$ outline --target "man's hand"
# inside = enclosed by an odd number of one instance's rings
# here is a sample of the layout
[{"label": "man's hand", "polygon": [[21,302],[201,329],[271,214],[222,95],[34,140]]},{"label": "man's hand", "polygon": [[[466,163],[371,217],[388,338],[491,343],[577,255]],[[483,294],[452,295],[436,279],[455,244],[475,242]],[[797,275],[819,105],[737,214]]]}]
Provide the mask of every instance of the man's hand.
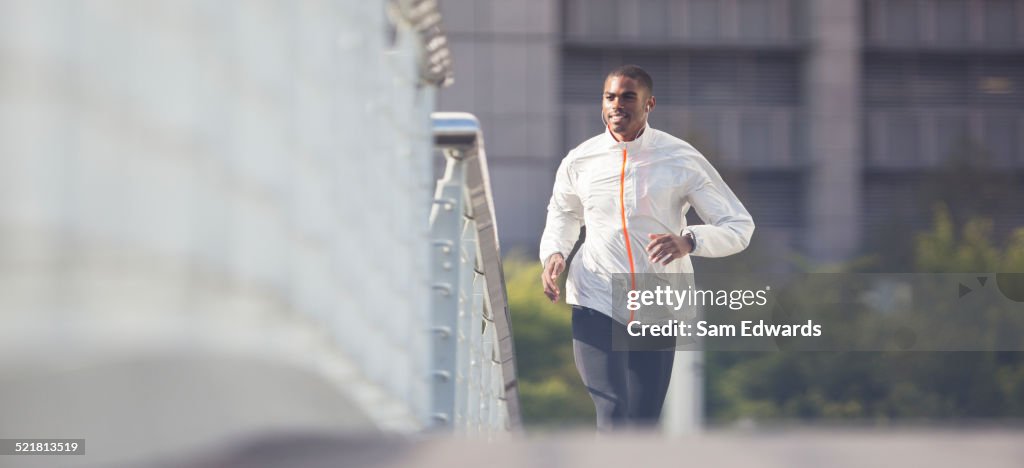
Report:
[{"label": "man's hand", "polygon": [[561,253],[555,253],[550,256],[546,263],[541,277],[545,295],[554,303],[558,300],[560,293],[557,282],[559,277],[565,268],[565,261]]},{"label": "man's hand", "polygon": [[652,263],[660,263],[667,266],[670,262],[688,255],[693,250],[694,246],[690,238],[671,234],[649,234],[651,240],[647,246],[646,250]]}]

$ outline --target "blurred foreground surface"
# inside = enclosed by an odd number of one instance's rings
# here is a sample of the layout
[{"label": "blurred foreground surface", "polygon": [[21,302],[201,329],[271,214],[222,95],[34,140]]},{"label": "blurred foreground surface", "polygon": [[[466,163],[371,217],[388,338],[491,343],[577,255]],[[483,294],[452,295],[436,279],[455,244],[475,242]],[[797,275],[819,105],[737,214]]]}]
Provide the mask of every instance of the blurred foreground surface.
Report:
[{"label": "blurred foreground surface", "polygon": [[802,430],[774,432],[716,432],[675,439],[638,434],[619,434],[596,437],[587,433],[566,433],[488,443],[442,438],[415,441],[366,437],[287,437],[271,438],[214,450],[205,455],[188,459],[154,463],[158,467],[184,466],[196,468],[231,467],[440,467],[463,466],[518,467],[674,466],[761,467],[815,467],[914,466],[945,467],[983,466],[990,467],[1019,467],[1024,459],[1024,433],[1017,431],[985,430],[955,431],[825,430]]}]

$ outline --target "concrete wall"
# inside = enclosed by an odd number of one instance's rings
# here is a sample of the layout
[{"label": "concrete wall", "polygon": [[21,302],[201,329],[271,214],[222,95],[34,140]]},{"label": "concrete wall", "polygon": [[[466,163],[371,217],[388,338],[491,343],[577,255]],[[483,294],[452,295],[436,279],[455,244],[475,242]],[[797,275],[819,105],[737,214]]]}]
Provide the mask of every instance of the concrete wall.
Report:
[{"label": "concrete wall", "polygon": [[[419,82],[419,35],[399,23],[396,43],[389,42],[385,2],[353,0],[138,1],[5,0],[0,3],[0,322],[0,437],[72,437],[89,439],[91,463],[100,463],[154,450],[215,443],[215,439],[283,427],[343,428],[358,420],[389,429],[414,430],[427,418],[425,321],[429,313],[427,220],[432,188],[429,116],[435,100],[434,89]],[[155,385],[147,373],[160,369],[182,377],[173,385]],[[242,367],[232,379],[203,378]],[[244,397],[248,387],[276,387]]]},{"label": "concrete wall", "polygon": [[819,0],[809,3],[808,24],[811,34],[810,48],[805,65],[806,129],[808,152],[807,220],[805,244],[811,256],[819,260],[836,261],[850,258],[859,247],[861,228],[862,135],[861,126],[861,5],[847,0]]}]

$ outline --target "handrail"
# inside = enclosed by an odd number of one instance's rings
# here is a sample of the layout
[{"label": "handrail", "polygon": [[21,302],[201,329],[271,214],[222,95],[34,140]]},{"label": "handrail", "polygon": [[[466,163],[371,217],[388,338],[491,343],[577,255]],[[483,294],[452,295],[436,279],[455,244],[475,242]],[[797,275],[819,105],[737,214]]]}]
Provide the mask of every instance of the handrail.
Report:
[{"label": "handrail", "polygon": [[521,426],[514,347],[491,190],[482,134],[478,120],[469,113],[432,113],[432,124],[435,148],[444,154],[447,162],[445,174],[438,182],[431,214],[433,288],[431,319],[431,354],[432,427],[470,434],[518,430]]}]

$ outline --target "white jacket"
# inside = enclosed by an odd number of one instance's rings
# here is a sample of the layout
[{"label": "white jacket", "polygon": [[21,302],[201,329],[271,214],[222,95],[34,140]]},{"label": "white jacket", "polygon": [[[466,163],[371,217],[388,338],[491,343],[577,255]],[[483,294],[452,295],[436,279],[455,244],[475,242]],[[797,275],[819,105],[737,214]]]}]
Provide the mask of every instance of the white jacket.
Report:
[{"label": "white jacket", "polygon": [[[647,126],[640,137],[630,142],[618,142],[608,130],[580,144],[563,159],[557,172],[539,251],[541,261],[545,262],[553,253],[560,253],[567,259],[583,224],[587,227],[587,235],[568,272],[565,302],[594,309],[621,320],[621,311],[613,311],[612,290],[612,274],[630,274],[631,268],[623,231],[629,231],[634,274],[655,273],[693,273],[690,256],[675,260],[666,266],[651,263],[645,248],[650,241],[649,234],[682,233],[690,232],[696,240],[696,249],[690,255],[709,257],[723,257],[742,251],[748,244],[754,229],[752,218],[742,204],[703,155],[687,142]],[[685,213],[692,207],[706,224],[686,227]],[[620,203],[625,209],[625,229]]]}]

